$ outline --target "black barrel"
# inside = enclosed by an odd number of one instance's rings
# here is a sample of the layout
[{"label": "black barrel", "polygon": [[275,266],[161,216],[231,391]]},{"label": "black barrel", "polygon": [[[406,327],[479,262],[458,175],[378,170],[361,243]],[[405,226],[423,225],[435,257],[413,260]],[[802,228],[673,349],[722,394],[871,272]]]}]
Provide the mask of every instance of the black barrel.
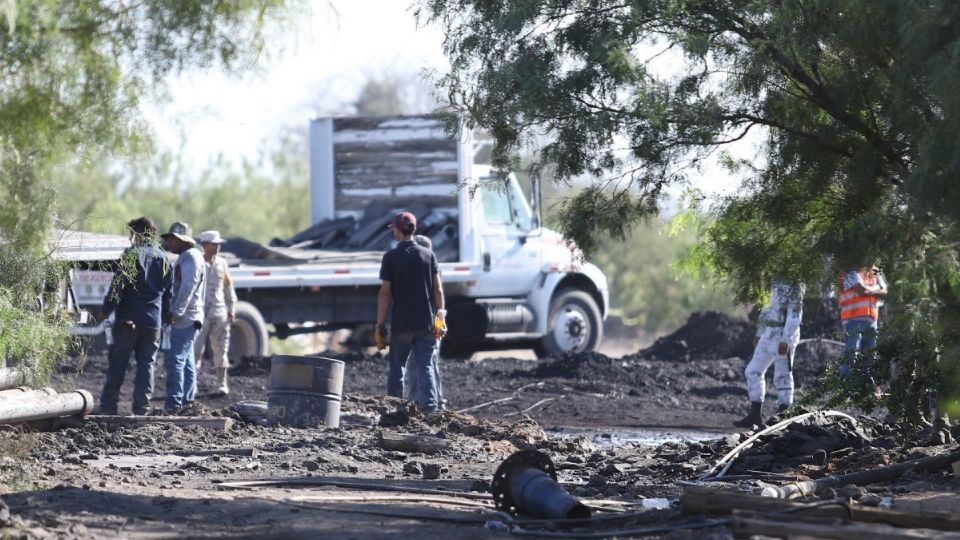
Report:
[{"label": "black barrel", "polygon": [[307,427],[321,425],[334,428],[339,426],[339,422],[344,370],[344,361],[320,357],[278,355],[272,357],[271,367],[270,388],[268,394],[269,423],[297,427]]}]

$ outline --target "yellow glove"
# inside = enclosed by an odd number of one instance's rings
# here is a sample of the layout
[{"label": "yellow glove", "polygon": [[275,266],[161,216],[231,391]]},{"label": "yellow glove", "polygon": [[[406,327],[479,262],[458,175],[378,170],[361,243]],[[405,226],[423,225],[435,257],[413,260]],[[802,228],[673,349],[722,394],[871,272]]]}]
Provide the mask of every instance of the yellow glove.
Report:
[{"label": "yellow glove", "polygon": [[375,340],[376,346],[378,350],[383,350],[387,348],[389,340],[389,333],[385,324],[381,324],[376,326],[375,333]]},{"label": "yellow glove", "polygon": [[434,333],[435,339],[440,340],[444,338],[447,332],[447,326],[445,320],[446,312],[445,308],[437,311],[434,322]]}]

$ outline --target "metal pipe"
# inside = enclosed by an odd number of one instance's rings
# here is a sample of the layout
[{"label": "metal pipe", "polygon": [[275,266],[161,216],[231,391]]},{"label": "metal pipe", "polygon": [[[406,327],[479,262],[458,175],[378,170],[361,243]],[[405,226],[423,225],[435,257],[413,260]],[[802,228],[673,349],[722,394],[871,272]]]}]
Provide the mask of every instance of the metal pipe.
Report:
[{"label": "metal pipe", "polygon": [[54,395],[57,393],[53,388],[47,387],[36,390],[25,386],[22,386],[14,388],[0,391],[0,400],[23,399],[30,399],[38,397]]},{"label": "metal pipe", "polygon": [[33,399],[17,399],[0,401],[0,424],[12,424],[50,418],[55,418],[67,416],[83,416],[88,414],[92,411],[94,402],[91,394],[84,390],[76,390],[76,391],[46,396],[40,396]]},{"label": "metal pipe", "polygon": [[555,467],[549,457],[537,450],[524,450],[515,453],[506,459],[498,468],[491,483],[491,489],[497,509],[515,515],[524,514],[536,517],[554,519],[590,519],[591,510],[572,496],[557,482]]},{"label": "metal pipe", "polygon": [[0,367],[0,390],[10,389],[20,386],[29,379],[28,374],[25,370],[18,368],[4,367]]}]

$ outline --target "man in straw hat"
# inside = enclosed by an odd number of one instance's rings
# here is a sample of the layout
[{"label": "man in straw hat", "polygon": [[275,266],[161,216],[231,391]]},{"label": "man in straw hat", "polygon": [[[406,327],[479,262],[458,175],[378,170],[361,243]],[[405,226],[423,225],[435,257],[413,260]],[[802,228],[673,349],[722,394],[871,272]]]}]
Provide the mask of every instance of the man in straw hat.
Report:
[{"label": "man in straw hat", "polygon": [[203,325],[205,289],[204,285],[206,269],[202,254],[194,239],[189,225],[181,222],[174,222],[167,233],[162,235],[168,251],[179,256],[174,268],[170,311],[165,315],[165,323],[170,325],[170,348],[166,355],[167,395],[164,405],[164,411],[171,414],[196,398],[196,371],[194,353],[194,342]]},{"label": "man in straw hat", "polygon": [[219,256],[220,248],[225,241],[217,230],[209,230],[201,233],[200,242],[203,250],[206,267],[206,286],[204,323],[194,345],[194,353],[197,370],[199,371],[205,346],[208,339],[217,373],[217,389],[214,395],[221,396],[229,394],[227,371],[229,366],[228,353],[230,334],[230,326],[234,319],[237,298],[229,272],[226,260]]}]

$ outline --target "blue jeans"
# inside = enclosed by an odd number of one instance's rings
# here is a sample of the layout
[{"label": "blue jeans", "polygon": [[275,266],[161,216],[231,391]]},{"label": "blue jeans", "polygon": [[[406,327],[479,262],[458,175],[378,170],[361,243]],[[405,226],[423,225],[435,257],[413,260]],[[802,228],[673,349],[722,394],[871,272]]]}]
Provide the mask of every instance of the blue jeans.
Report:
[{"label": "blue jeans", "polygon": [[160,339],[160,329],[137,327],[128,321],[118,321],[113,328],[114,343],[110,348],[108,360],[109,364],[106,378],[100,399],[100,407],[103,412],[116,414],[119,400],[119,396],[131,355],[135,353],[136,363],[136,372],[132,397],[133,404],[132,409],[134,414],[142,415],[146,413],[153,390],[154,376],[154,367]]},{"label": "blue jeans", "polygon": [[[403,373],[404,385],[404,399],[416,399],[419,394],[419,386],[417,376],[417,372],[409,357]],[[431,359],[431,367],[434,373],[436,385],[435,386],[436,394],[435,396],[438,408],[442,410],[444,405],[442,386],[442,382],[439,370],[439,342],[438,342]]]},{"label": "blue jeans", "polygon": [[845,340],[845,353],[850,353],[872,349],[876,347],[877,342],[878,322],[871,320],[851,320],[844,324]]},{"label": "blue jeans", "polygon": [[439,406],[438,393],[433,360],[437,341],[431,332],[425,333],[405,333],[395,334],[391,337],[389,359],[389,367],[387,387],[387,395],[403,398],[403,379],[404,371],[408,358],[412,361],[412,367],[416,369],[417,395],[413,396],[418,406],[422,412],[431,412],[437,410]]},{"label": "blue jeans", "polygon": [[[856,319],[843,323],[845,338],[844,362],[840,367],[839,371],[841,375],[848,375],[850,372],[849,361],[856,353],[869,351],[876,348],[878,332],[878,325],[877,321],[866,319]],[[864,367],[869,368],[872,366],[872,357],[865,357]]]},{"label": "blue jeans", "polygon": [[191,325],[186,327],[172,327],[170,333],[170,348],[166,355],[166,383],[167,395],[164,406],[165,411],[170,412],[179,408],[187,402],[194,401],[196,394],[196,373],[194,353],[194,343],[199,330],[197,326]]}]

